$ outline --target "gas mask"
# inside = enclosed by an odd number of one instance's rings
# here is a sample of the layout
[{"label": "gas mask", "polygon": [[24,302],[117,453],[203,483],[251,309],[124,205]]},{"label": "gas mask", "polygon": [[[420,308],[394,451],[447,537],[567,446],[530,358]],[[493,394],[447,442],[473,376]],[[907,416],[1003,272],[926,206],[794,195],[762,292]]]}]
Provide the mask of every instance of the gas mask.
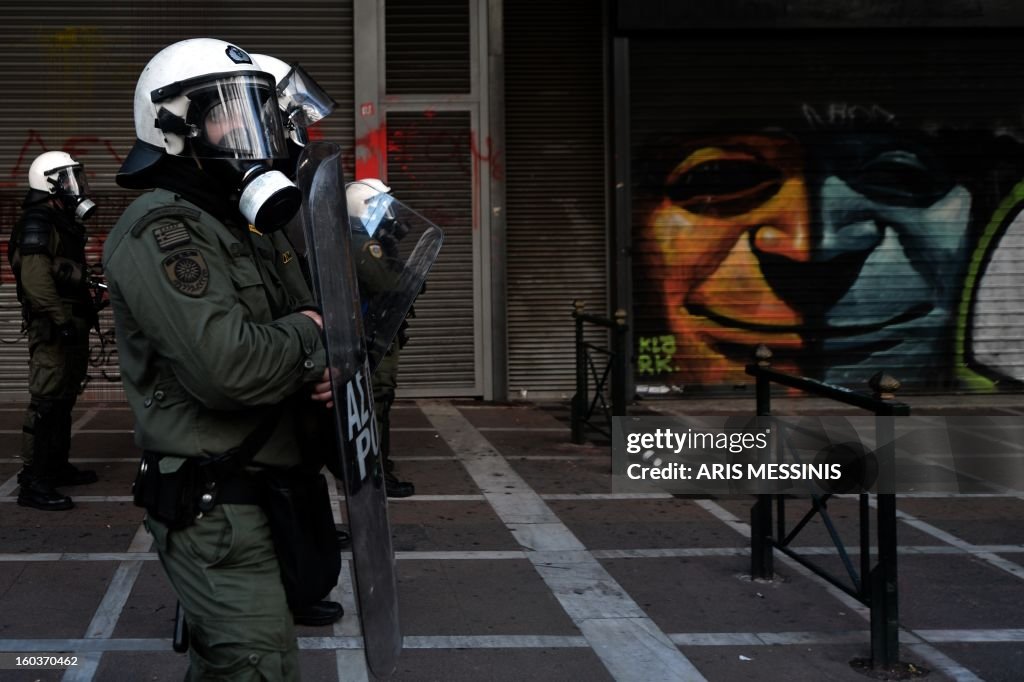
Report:
[{"label": "gas mask", "polygon": [[84,167],[66,152],[54,151],[42,154],[31,165],[29,173],[30,188],[39,192],[44,192],[56,198],[58,204],[74,219],[82,221],[88,218],[95,212],[96,204],[88,198],[89,190]]},{"label": "gas mask", "polygon": [[288,223],[300,208],[302,198],[300,190],[284,173],[272,167],[270,163],[261,161],[213,159],[203,161],[203,168],[235,192],[238,197],[238,210],[246,220],[262,233],[270,232],[279,229]]},{"label": "gas mask", "polygon": [[239,213],[257,229],[263,232],[273,231],[285,225],[296,213],[301,203],[301,192],[283,172],[274,169],[274,160],[288,157],[286,139],[271,78],[265,74],[254,72],[199,79],[158,89],[153,97],[168,97],[166,104],[157,110],[156,124],[164,133],[179,136],[204,170],[237,195]]}]

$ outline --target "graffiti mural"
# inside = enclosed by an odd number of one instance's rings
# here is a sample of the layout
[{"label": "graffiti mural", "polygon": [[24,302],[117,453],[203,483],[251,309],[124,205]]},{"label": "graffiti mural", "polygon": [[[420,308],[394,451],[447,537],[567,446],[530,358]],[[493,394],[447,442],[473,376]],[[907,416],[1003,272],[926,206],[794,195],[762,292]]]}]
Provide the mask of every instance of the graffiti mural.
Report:
[{"label": "graffiti mural", "polygon": [[[638,383],[661,383],[685,388],[748,384],[744,371],[759,343],[769,346],[778,369],[845,385],[861,385],[878,370],[887,371],[909,387],[991,389],[1019,378],[1020,336],[1009,338],[997,317],[1023,312],[1024,294],[1011,280],[1024,281],[1019,243],[1012,256],[996,258],[997,248],[981,248],[986,227],[1024,174],[1024,138],[997,116],[994,104],[981,100],[970,118],[963,115],[956,93],[903,92],[895,86],[913,82],[910,66],[890,78],[875,65],[838,64],[871,85],[881,82],[891,99],[852,101],[835,97],[842,83],[779,81],[778,92],[766,96],[766,106],[735,111],[715,108],[740,103],[709,93],[703,111],[671,120],[643,108],[644,86],[637,104],[641,143],[634,145],[634,303],[638,320],[635,369]],[[990,261],[999,263],[981,299],[972,284]],[[1016,358],[987,373],[988,384],[970,377],[994,365],[994,347],[1001,359]],[[688,71],[672,68],[680,100],[695,93],[681,84]],[[733,75],[733,84],[757,82],[754,63],[749,74]],[[968,315],[983,316],[987,323],[969,324]],[[672,347],[671,361],[654,349]],[[636,70],[656,68],[642,59]],[[920,87],[938,87],[928,77]],[[791,66],[795,78],[807,72]]]}]

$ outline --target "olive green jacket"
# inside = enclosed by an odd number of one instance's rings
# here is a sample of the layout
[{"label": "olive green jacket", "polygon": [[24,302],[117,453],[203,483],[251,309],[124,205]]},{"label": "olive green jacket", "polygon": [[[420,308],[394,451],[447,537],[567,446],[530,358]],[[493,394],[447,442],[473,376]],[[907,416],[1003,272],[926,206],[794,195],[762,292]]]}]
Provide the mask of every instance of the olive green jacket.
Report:
[{"label": "olive green jacket", "polygon": [[136,443],[144,449],[182,457],[220,454],[238,445],[265,419],[279,419],[274,431],[253,462],[286,468],[300,462],[293,416],[296,409],[325,409],[306,400],[310,385],[323,375],[326,357],[315,322],[295,309],[312,301],[292,253],[276,248],[277,238],[250,233],[240,226],[231,228],[174,193],[158,189],[142,195],[130,205],[106,239],[103,260],[114,317],[122,379],[126,395],[136,417]]},{"label": "olive green jacket", "polygon": [[[24,254],[19,251],[20,234],[15,234],[11,244],[18,252],[13,259],[18,280],[22,293],[34,318],[42,318],[56,325],[65,323],[72,318],[74,304],[81,304],[91,307],[92,303],[86,286],[82,278],[86,268],[84,252],[85,238],[84,225],[63,220],[63,226],[58,228],[56,210],[33,209],[38,216],[49,215],[51,227],[45,252]],[[78,281],[59,283],[55,280],[54,264],[59,258],[78,266]],[[81,230],[80,234],[65,234],[65,230]],[[19,225],[14,230],[19,233]]]}]

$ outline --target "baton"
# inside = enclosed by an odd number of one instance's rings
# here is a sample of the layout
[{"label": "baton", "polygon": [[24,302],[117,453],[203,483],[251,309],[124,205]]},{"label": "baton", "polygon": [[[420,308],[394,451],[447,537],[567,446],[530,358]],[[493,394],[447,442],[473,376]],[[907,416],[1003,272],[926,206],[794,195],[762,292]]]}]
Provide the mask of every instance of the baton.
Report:
[{"label": "baton", "polygon": [[188,626],[183,608],[180,602],[177,602],[172,647],[175,652],[184,653],[188,651],[189,647],[189,633]]}]

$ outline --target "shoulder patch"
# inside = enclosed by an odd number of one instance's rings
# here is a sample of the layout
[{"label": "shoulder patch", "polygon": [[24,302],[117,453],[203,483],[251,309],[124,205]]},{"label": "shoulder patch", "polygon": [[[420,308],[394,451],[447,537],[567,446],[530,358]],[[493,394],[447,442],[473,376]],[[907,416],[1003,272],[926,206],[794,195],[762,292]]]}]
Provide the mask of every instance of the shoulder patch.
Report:
[{"label": "shoulder patch", "polygon": [[202,215],[200,211],[185,206],[173,205],[168,206],[162,206],[149,211],[134,222],[129,231],[133,237],[139,237],[145,228],[156,221],[165,218],[187,218],[191,220],[196,220]]},{"label": "shoulder patch", "polygon": [[197,298],[205,294],[209,283],[209,269],[199,249],[182,249],[173,253],[163,260],[162,264],[166,275],[172,286],[180,292],[188,296]]},{"label": "shoulder patch", "polygon": [[191,237],[184,223],[179,221],[162,225],[153,229],[152,233],[161,251],[168,251],[191,242]]},{"label": "shoulder patch", "polygon": [[378,242],[374,241],[369,241],[364,248],[376,259],[382,258],[383,254],[382,247]]}]

